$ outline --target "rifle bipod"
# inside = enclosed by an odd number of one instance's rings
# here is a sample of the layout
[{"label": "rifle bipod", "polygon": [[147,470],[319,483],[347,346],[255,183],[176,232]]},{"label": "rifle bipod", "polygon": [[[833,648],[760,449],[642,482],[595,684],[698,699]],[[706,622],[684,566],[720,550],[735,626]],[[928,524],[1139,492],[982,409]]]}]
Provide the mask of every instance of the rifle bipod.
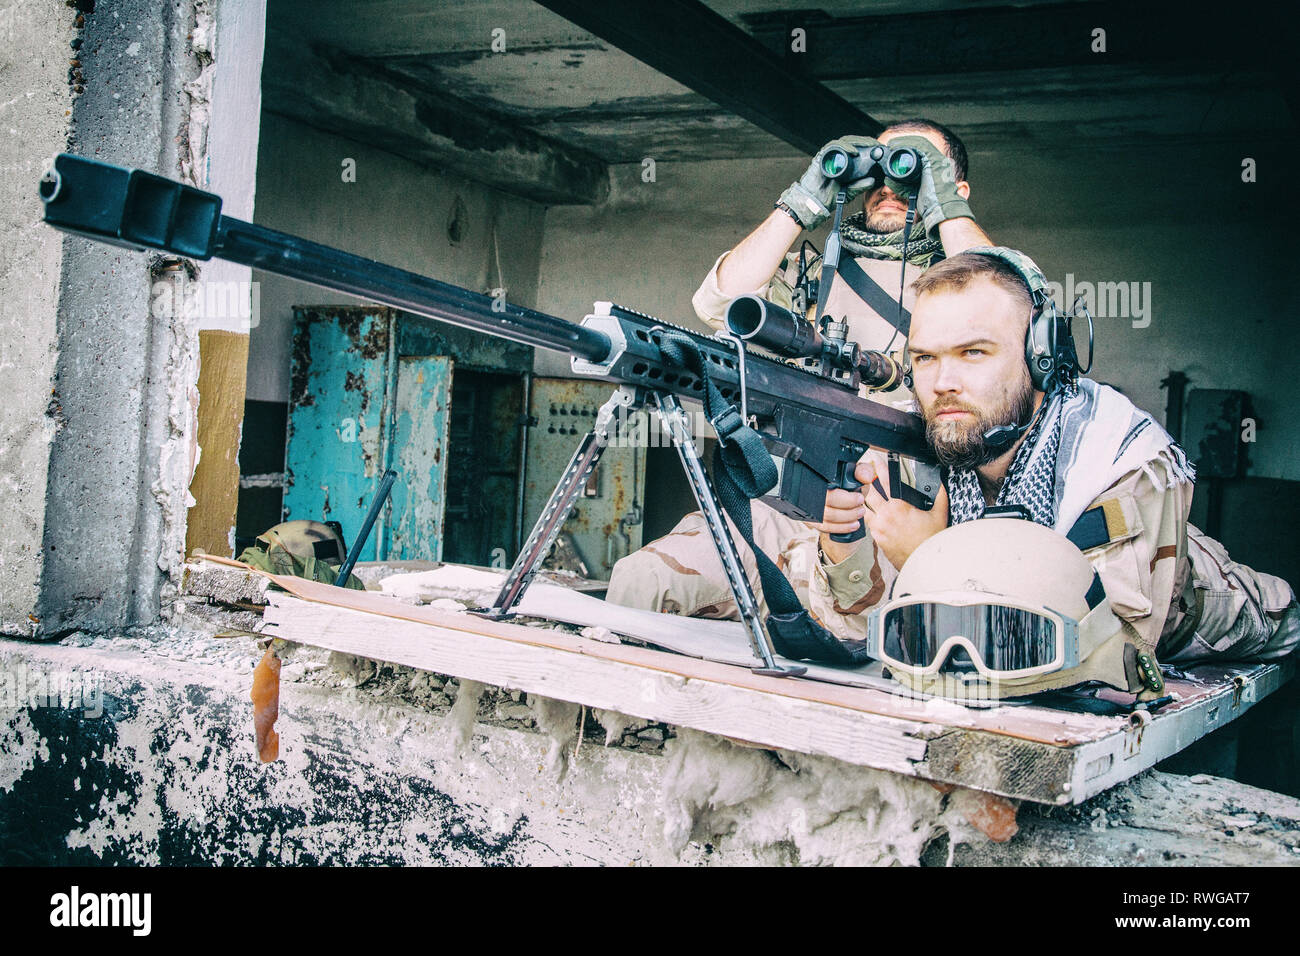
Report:
[{"label": "rifle bipod", "polygon": [[758,605],[718,499],[696,447],[684,408],[671,392],[621,385],[599,409],[593,429],[583,438],[538,519],[491,607],[477,613],[489,619],[509,618],[548,553],[600,457],[628,413],[645,407],[650,399],[679,454],[690,485],[708,527],[753,650],[764,666],[751,669],[757,674],[780,677],[799,676],[807,671],[803,666],[783,667],[776,663],[773,650],[759,615]]}]

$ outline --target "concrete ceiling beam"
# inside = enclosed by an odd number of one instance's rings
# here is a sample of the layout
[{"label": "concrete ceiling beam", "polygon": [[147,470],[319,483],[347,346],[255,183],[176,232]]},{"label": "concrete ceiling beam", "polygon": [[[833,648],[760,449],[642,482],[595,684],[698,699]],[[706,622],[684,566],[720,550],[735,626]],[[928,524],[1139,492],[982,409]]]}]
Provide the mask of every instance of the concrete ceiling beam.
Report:
[{"label": "concrete ceiling beam", "polygon": [[1220,65],[1265,64],[1280,51],[1285,31],[1267,26],[1278,14],[1254,9],[1249,19],[1226,14],[1210,22],[1182,4],[1162,0],[1141,4],[1107,0],[1013,7],[983,7],[919,13],[832,18],[819,11],[796,11],[743,16],[755,40],[774,55],[789,51],[792,29],[802,28],[806,35],[806,53],[783,56],[786,67],[814,81],[921,75],[959,75],[964,73],[1088,65],[1100,68],[1131,64],[1188,63],[1200,74]]},{"label": "concrete ceiling beam", "polygon": [[372,62],[361,63],[333,51],[310,48],[295,38],[273,34],[268,35],[263,85],[263,107],[270,112],[422,162],[525,198],[550,205],[595,204],[605,200],[609,190],[608,167],[599,158],[545,138],[445,92],[423,93],[378,70]]}]

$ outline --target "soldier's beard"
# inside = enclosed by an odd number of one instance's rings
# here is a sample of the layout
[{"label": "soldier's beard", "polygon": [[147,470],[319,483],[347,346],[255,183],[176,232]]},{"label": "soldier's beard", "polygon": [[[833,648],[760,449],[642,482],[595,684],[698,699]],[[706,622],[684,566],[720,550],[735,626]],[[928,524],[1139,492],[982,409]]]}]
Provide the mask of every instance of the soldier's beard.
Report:
[{"label": "soldier's beard", "polygon": [[[984,440],[985,433],[992,429],[1009,425],[1021,425],[1028,421],[1033,411],[1033,388],[1026,369],[1021,380],[994,408],[984,409],[953,399],[938,401],[924,412],[927,442],[941,464],[953,469],[969,469],[992,462],[1005,452],[1006,448],[990,448]],[[970,412],[971,417],[954,420],[939,420],[936,416],[944,411],[960,410]]]},{"label": "soldier's beard", "polygon": [[905,213],[901,212],[883,212],[879,210],[865,213],[863,227],[865,231],[877,234],[885,235],[902,230],[906,222]]}]

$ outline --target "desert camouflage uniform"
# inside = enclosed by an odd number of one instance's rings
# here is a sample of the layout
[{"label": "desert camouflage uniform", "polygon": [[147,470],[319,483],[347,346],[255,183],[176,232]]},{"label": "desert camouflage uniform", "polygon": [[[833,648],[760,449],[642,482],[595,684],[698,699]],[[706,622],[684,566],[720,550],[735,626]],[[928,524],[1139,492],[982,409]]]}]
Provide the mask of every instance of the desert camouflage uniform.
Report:
[{"label": "desert camouflage uniform", "polygon": [[[1115,612],[1131,629],[1135,643],[1165,663],[1185,663],[1202,658],[1275,660],[1289,653],[1300,639],[1300,617],[1291,588],[1280,579],[1231,562],[1221,545],[1187,523],[1192,484],[1171,482],[1160,460],[1149,467],[1124,476],[1089,506],[1102,507],[1111,541],[1085,552],[1101,578]],[[840,639],[863,639],[869,609],[887,596],[897,571],[867,536],[855,554],[830,567],[820,558],[818,532],[765,506],[755,506],[755,541],[781,568],[813,616]],[[623,605],[692,616],[736,619],[738,614],[702,517],[698,513],[686,516],[670,533],[617,563],[611,578],[607,600]],[[752,553],[735,534],[752,587],[758,592],[759,583]]]},{"label": "desert camouflage uniform", "polygon": [[[755,501],[754,514],[755,543],[777,564],[813,617],[839,638],[864,639],[867,618],[863,612],[881,600],[896,572],[868,537],[857,552],[838,566],[828,568],[821,563],[818,531]],[[684,517],[671,532],[616,563],[611,578],[606,600],[616,604],[689,616],[739,620],[739,614],[702,514],[695,512]],[[768,615],[753,554],[727,519],[763,618]]]},{"label": "desert camouflage uniform", "polygon": [[[1103,506],[1111,541],[1085,552],[1101,577],[1116,614],[1132,629],[1135,643],[1165,662],[1184,663],[1199,659],[1277,659],[1289,653],[1300,640],[1300,612],[1287,582],[1232,562],[1220,544],[1187,523],[1193,485],[1171,481],[1158,460],[1149,469],[1124,476],[1089,506]],[[822,563],[817,532],[756,500],[752,505],[756,542],[781,568],[812,615],[840,639],[860,639],[865,635],[866,611],[887,596],[897,571],[867,536],[855,553],[836,566]],[[616,604],[691,616],[737,619],[738,612],[702,516],[697,512],[684,517],[671,532],[618,562],[613,569],[607,599]],[[837,279],[827,314],[847,314],[851,334],[864,348],[890,349],[895,329]],[[719,329],[730,297],[718,290],[717,270],[726,254],[719,258],[692,300],[700,319]],[[797,255],[792,255],[766,288],[752,291],[788,307],[797,272]],[[891,294],[898,280],[899,261],[860,257],[857,262]],[[731,526],[745,569],[766,617],[753,555]],[[910,310],[916,298],[909,285],[922,271],[909,263],[904,304]],[[911,398],[902,388],[872,397],[893,402]]]},{"label": "desert camouflage uniform", "polygon": [[[616,604],[700,617],[739,618],[736,606],[701,513],[688,514],[670,533],[619,561],[613,569],[607,599]],[[867,539],[858,555],[848,560],[842,569],[823,569],[819,563],[818,534],[803,523],[789,519],[761,501],[752,502],[756,543],[783,569],[804,604],[816,618],[838,636],[863,637],[866,617],[858,619],[858,612],[876,603],[884,592],[886,567],[890,582],[895,572],[882,555],[869,567],[859,567],[861,553],[874,554],[874,545]],[[847,318],[850,338],[865,348],[901,350],[905,342],[894,327],[857,296],[842,280],[836,279],[826,313]],[[720,291],[716,274],[726,252],[717,261],[691,300],[700,318],[714,329],[723,329],[725,309],[733,297]],[[788,309],[798,273],[798,256],[792,254],[766,287],[752,291]],[[897,294],[901,261],[858,257],[858,263],[890,294]],[[761,596],[754,557],[732,525],[732,532],[756,595]],[[870,394],[879,401],[911,401],[910,392],[903,388]],[[908,263],[904,304],[909,310],[916,300],[910,285],[922,271]],[[760,606],[766,618],[766,604]]]},{"label": "desert camouflage uniform", "polygon": [[[1300,640],[1300,616],[1291,587],[1284,580],[1232,562],[1221,545],[1187,522],[1193,490],[1191,483],[1172,484],[1162,461],[1151,462],[1151,474],[1139,470],[1124,477],[1091,504],[1104,509],[1110,542],[1085,551],[1101,578],[1115,613],[1133,629],[1137,644],[1164,663],[1185,663],[1202,659],[1269,660],[1286,656]],[[1280,627],[1288,608],[1292,608],[1286,626]]]}]

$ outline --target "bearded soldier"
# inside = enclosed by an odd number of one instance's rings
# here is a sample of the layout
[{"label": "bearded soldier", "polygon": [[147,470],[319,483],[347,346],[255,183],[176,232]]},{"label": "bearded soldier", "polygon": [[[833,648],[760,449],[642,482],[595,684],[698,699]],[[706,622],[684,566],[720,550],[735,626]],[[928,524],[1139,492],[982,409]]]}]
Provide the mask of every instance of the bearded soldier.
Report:
[{"label": "bearded soldier", "polygon": [[[711,327],[722,329],[727,305],[738,296],[755,293],[783,307],[815,312],[815,304],[799,297],[800,255],[787,253],[804,230],[814,230],[830,217],[840,183],[823,175],[822,157],[837,146],[853,157],[877,144],[912,147],[921,155],[921,184],[913,191],[892,180],[868,191],[862,181],[846,184],[849,200],[865,193],[863,209],[842,222],[840,233],[845,255],[825,306],[825,314],[848,323],[848,338],[863,348],[889,352],[905,341],[913,293],[904,289],[932,263],[972,247],[991,243],[970,212],[966,148],[952,131],[930,120],[914,119],[893,124],[878,137],[848,136],[828,143],[813,159],[803,176],[786,189],[765,221],[733,249],[721,255],[692,299],[698,316]],[[737,609],[700,513],[686,516],[670,534],[619,561],[611,576],[608,599],[623,605],[705,617],[733,617]],[[761,503],[754,503],[755,541],[773,553],[796,540],[816,541],[817,529],[786,518]],[[909,200],[914,198],[916,217],[910,230],[905,229]],[[752,579],[757,580],[752,557],[742,543],[741,550]],[[818,279],[820,261],[807,263],[807,277]],[[796,589],[806,598],[807,581],[794,574]],[[899,388],[885,397],[907,397]],[[828,596],[827,612],[836,606]]]},{"label": "bearded soldier", "polygon": [[[1111,387],[1061,373],[1062,355],[1050,352],[1045,331],[1055,312],[1040,271],[1024,254],[1004,249],[979,249],[946,260],[916,281],[917,302],[906,353],[929,444],[947,473],[933,510],[923,511],[895,498],[871,462],[857,466],[862,492],[829,491],[823,525],[826,532],[848,531],[865,517],[870,543],[840,544],[821,534],[822,558],[813,570],[851,600],[860,592],[847,589],[848,577],[863,570],[887,583],[921,544],[946,527],[981,518],[992,508],[1014,507],[1026,518],[1064,534],[1090,559],[1136,654],[1169,663],[1211,658],[1273,660],[1287,655],[1300,640],[1300,611],[1288,583],[1231,562],[1221,545],[1187,523],[1195,475],[1179,445],[1148,415]],[[845,616],[827,623],[843,637],[861,634],[862,620]]]},{"label": "bearded soldier", "polygon": [[[1152,696],[1161,690],[1157,662],[1182,663],[1206,659],[1277,660],[1300,644],[1300,612],[1292,588],[1279,578],[1233,563],[1220,544],[1187,523],[1195,475],[1181,448],[1152,418],[1111,387],[1071,375],[1068,354],[1048,348],[1047,324],[1056,320],[1045,279],[1029,258],[1012,250],[984,247],[945,260],[915,282],[916,307],[906,352],[913,391],[926,425],[927,444],[945,468],[944,483],[930,511],[922,510],[892,496],[885,471],[866,459],[856,469],[861,491],[829,490],[822,524],[770,523],[756,541],[776,561],[817,620],[841,640],[866,641],[869,609],[882,601],[909,555],[944,529],[1006,509],[1068,537],[1092,564],[1113,611],[1123,623],[1125,652],[1090,677]],[[864,518],[869,535],[854,543],[837,543],[829,535],[853,531]],[[747,569],[755,581],[752,553],[741,543]]]}]

